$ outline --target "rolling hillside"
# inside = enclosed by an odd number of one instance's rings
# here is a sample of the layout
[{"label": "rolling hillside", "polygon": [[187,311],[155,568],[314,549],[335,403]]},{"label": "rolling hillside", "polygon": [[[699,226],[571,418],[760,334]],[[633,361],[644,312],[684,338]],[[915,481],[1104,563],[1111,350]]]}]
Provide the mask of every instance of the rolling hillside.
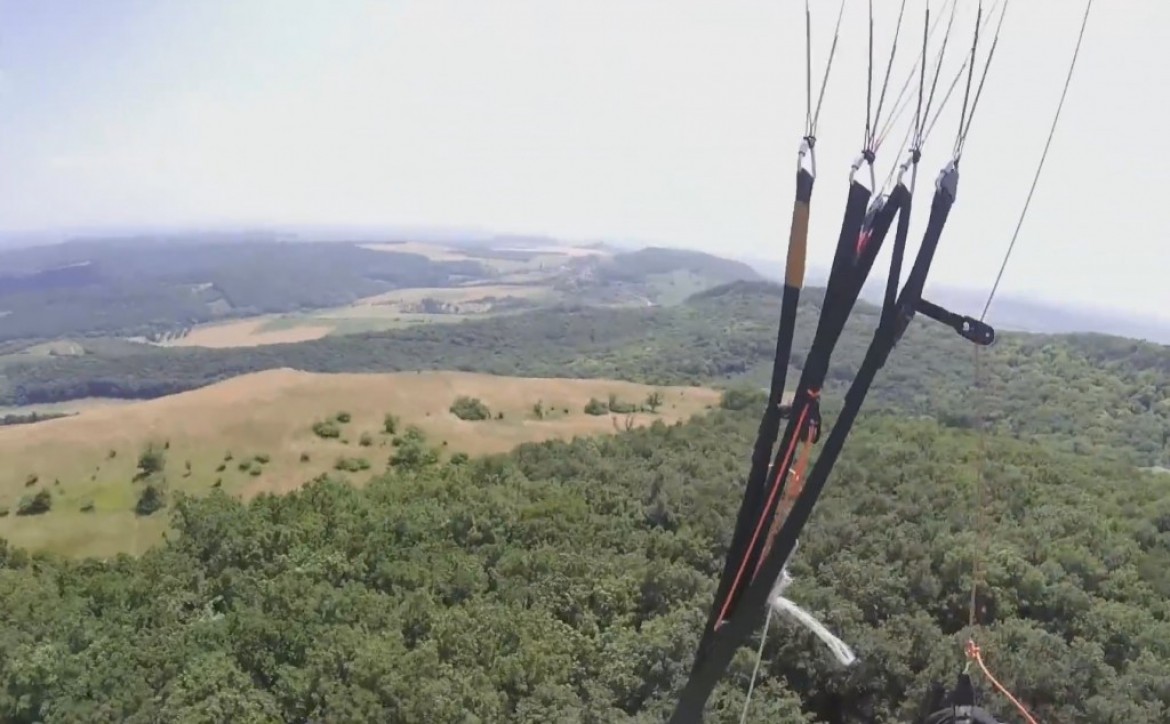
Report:
[{"label": "rolling hillside", "polygon": [[707,254],[658,248],[616,253],[602,246],[571,247],[550,240],[498,239],[475,245],[409,241],[353,242],[297,242],[259,235],[231,238],[198,235],[176,238],[120,238],[96,239],[0,251],[0,346],[72,337],[112,336],[172,344],[219,346],[251,346],[484,317],[562,303],[593,305],[641,306],[679,303],[692,293],[734,280],[759,278],[749,266]]},{"label": "rolling hillside", "polygon": [[[697,294],[682,305],[636,309],[559,307],[442,327],[432,325],[395,332],[334,337],[296,344],[224,350],[145,348],[140,355],[122,345],[107,353],[95,344],[93,354],[8,363],[0,368],[0,405],[35,405],[92,397],[151,398],[199,387],[249,372],[286,367],[315,372],[377,372],[444,369],[544,377],[617,378],[652,384],[730,383],[765,384],[773,350],[780,287],[766,283],[738,282]],[[932,415],[950,425],[968,427],[983,422],[1021,437],[1040,437],[1062,449],[1122,458],[1143,465],[1170,465],[1170,350],[1159,345],[1103,335],[1035,335],[1007,332],[983,356],[984,378],[977,387],[972,348],[954,333],[919,319],[881,372],[866,407]],[[876,319],[876,307],[859,303],[838,347],[829,372],[829,406],[861,361]],[[812,333],[819,298],[810,289],[799,314],[792,366],[798,370]]]},{"label": "rolling hillside", "polygon": [[[444,457],[507,452],[523,442],[611,433],[657,421],[674,423],[718,405],[719,393],[703,388],[657,388],[621,381],[515,378],[448,372],[334,375],[274,370],[239,377],[197,390],[149,401],[112,406],[89,400],[78,415],[32,424],[0,427],[0,536],[26,547],[104,556],[121,551],[138,552],[157,541],[168,522],[165,513],[135,517],[135,507],[146,486],[139,474],[140,456],[153,445],[168,462],[157,486],[171,498],[178,492],[204,494],[215,488],[249,497],[264,492],[287,492],[324,473],[349,472],[361,480],[386,469],[387,461],[402,453],[403,436],[414,425]],[[592,400],[638,407],[655,391],[662,397],[656,411],[586,414],[585,407]],[[462,395],[486,403],[492,419],[472,421],[457,418],[449,408]],[[21,502],[44,491],[51,495],[52,511],[42,515],[17,515]],[[314,425],[333,420],[336,436],[322,436]],[[387,430],[387,414],[395,417],[394,430]]]}]

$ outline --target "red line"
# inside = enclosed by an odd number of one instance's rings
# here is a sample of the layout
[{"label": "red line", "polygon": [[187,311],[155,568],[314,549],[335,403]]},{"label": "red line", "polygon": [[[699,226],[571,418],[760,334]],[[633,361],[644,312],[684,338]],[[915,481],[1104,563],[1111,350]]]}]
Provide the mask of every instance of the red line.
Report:
[{"label": "red line", "polygon": [[805,472],[811,455],[812,443],[806,438],[801,455],[792,471],[792,476],[785,487],[784,494],[773,517],[773,522],[760,556],[757,561],[753,576],[753,580],[758,574],[760,568],[766,557],[770,552],[775,539],[790,513],[796,499],[800,497],[803,490]]},{"label": "red line", "polygon": [[870,231],[862,231],[859,235],[856,247],[856,255],[860,257],[867,245],[872,232]]},{"label": "red line", "polygon": [[764,509],[757,523],[754,533],[742,559],[734,581],[726,597],[716,622],[716,626],[724,620],[733,595],[739,588],[746,567],[750,552],[754,547],[767,517],[766,513],[771,507],[780,488],[778,483],[781,475],[786,474],[806,419],[808,414],[809,404],[807,401],[803,407],[782,465],[777,468],[771,491]]}]

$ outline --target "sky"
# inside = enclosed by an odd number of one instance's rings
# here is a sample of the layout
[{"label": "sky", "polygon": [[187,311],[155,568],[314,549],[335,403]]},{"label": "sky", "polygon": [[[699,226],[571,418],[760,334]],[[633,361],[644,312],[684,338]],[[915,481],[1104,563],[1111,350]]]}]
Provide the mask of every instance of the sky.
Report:
[{"label": "sky", "polygon": [[[471,227],[582,240],[623,239],[781,261],[786,245],[797,149],[805,121],[805,26],[802,0],[121,0],[0,0],[0,231],[30,231],[87,227],[328,224]],[[1170,71],[1162,35],[1170,23],[1170,2],[1111,0],[1096,3],[1053,146],[1000,292],[1170,316],[1169,252],[1161,231],[1164,195],[1170,188],[1170,149],[1164,128],[1170,108]],[[1017,222],[1056,107],[1081,20],[1081,0],[1029,0],[1011,3],[964,152],[958,199],[932,271],[932,283],[989,289]],[[846,0],[844,23],[821,115],[809,263],[828,267],[847,190],[849,165],[861,148],[866,119],[867,2]],[[919,176],[915,235],[923,228],[933,179],[952,151],[962,91],[960,84],[927,142]],[[884,115],[921,52],[924,0],[909,0]],[[939,85],[948,85],[970,47],[977,0],[961,0]],[[900,4],[895,0],[875,0],[874,103],[875,107]],[[836,0],[812,0],[814,86],[823,70],[838,6]],[[879,182],[897,160],[910,109],[878,152]],[[937,17],[945,0],[930,0]]]}]

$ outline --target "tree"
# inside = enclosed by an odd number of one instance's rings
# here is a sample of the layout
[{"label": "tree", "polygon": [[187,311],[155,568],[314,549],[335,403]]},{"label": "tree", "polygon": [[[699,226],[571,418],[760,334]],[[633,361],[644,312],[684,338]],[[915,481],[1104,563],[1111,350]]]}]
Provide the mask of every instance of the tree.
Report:
[{"label": "tree", "polygon": [[390,467],[408,470],[419,470],[436,464],[439,459],[438,451],[429,445],[425,433],[415,425],[409,425],[402,436],[394,440],[395,450],[389,461]]},{"label": "tree", "polygon": [[151,443],[140,454],[137,463],[137,470],[136,479],[141,480],[146,479],[164,472],[166,464],[166,455],[165,451]]},{"label": "tree", "polygon": [[144,486],[135,506],[135,513],[140,516],[148,516],[165,507],[165,496],[160,486],[154,483],[149,483]]},{"label": "tree", "polygon": [[332,420],[321,421],[315,422],[312,427],[313,432],[319,437],[323,439],[335,439],[340,438],[341,430],[337,423]]},{"label": "tree", "polygon": [[721,396],[720,405],[723,409],[732,410],[743,410],[754,406],[763,405],[766,400],[766,395],[757,389],[741,387],[733,387],[724,391]]},{"label": "tree", "polygon": [[491,419],[492,415],[491,411],[482,401],[477,398],[466,396],[458,396],[448,410],[460,419],[470,421],[478,421]]},{"label": "tree", "polygon": [[663,395],[661,391],[655,390],[648,394],[645,401],[646,407],[652,412],[657,412],[658,408],[662,406],[663,402]]},{"label": "tree", "polygon": [[370,465],[369,461],[364,458],[340,457],[335,461],[334,469],[341,471],[356,472],[369,469]]},{"label": "tree", "polygon": [[52,495],[50,490],[44,489],[31,496],[22,497],[18,504],[16,512],[16,516],[23,516],[40,515],[49,512],[52,506]]}]

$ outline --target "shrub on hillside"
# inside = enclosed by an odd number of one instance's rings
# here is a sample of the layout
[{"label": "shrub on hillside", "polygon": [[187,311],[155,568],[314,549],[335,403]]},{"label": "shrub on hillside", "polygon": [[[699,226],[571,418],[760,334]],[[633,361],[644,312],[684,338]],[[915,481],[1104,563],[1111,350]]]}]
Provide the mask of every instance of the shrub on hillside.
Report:
[{"label": "shrub on hillside", "polygon": [[135,506],[135,513],[140,516],[148,516],[165,507],[165,497],[161,488],[151,482],[144,487]]},{"label": "shrub on hillside", "polygon": [[166,456],[164,450],[157,447],[153,444],[149,444],[140,454],[137,463],[137,472],[135,478],[139,480],[145,479],[153,475],[160,474],[164,471],[166,464]]},{"label": "shrub on hillside", "polygon": [[648,394],[645,401],[645,407],[652,412],[657,412],[658,408],[662,406],[664,399],[663,394],[659,391],[656,390]]},{"label": "shrub on hillside", "polygon": [[16,512],[16,516],[23,516],[38,515],[46,513],[52,508],[52,493],[48,490],[42,490],[32,496],[23,496],[19,502]]},{"label": "shrub on hillside", "polygon": [[369,461],[363,458],[357,458],[339,457],[335,462],[334,468],[341,471],[356,472],[369,469],[371,465]]},{"label": "shrub on hillside", "polygon": [[637,405],[619,400],[616,394],[611,393],[608,398],[608,402],[607,407],[609,412],[620,414],[627,414],[639,411]]},{"label": "shrub on hillside", "polygon": [[340,428],[336,422],[331,420],[319,421],[313,424],[312,429],[317,436],[323,439],[336,439],[340,437],[341,432]]},{"label": "shrub on hillside", "polygon": [[766,395],[757,389],[742,387],[726,389],[721,396],[720,407],[729,410],[742,410],[754,405],[759,406],[766,403]]},{"label": "shrub on hillside", "polygon": [[608,414],[609,410],[609,406],[604,402],[595,398],[591,398],[584,408],[584,412],[590,415],[599,416]]},{"label": "shrub on hillside", "polygon": [[450,412],[460,419],[470,421],[476,421],[490,419],[492,415],[488,407],[479,399],[467,396],[459,396],[452,404],[449,409]]},{"label": "shrub on hillside", "polygon": [[409,424],[402,435],[393,439],[392,443],[396,450],[389,460],[389,465],[396,468],[407,469],[420,469],[439,462],[439,451],[430,445],[424,432],[419,427]]}]

